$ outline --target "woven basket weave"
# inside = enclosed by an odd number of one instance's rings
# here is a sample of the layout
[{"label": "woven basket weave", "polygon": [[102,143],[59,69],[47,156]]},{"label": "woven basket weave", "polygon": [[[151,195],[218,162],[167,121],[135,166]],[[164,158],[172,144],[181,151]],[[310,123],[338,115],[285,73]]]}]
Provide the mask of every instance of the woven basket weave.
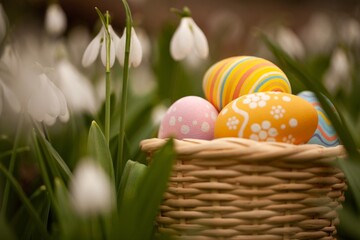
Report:
[{"label": "woven basket weave", "polygon": [[[164,198],[157,221],[159,231],[170,233],[181,239],[229,239],[264,240],[293,239],[335,239],[336,230],[335,226],[338,222],[337,211],[341,206],[346,188],[344,174],[332,164],[336,158],[344,156],[344,150],[341,146],[330,148],[325,148],[318,145],[294,145],[279,143],[265,143],[239,138],[224,138],[210,141],[189,139],[185,140],[175,140],[175,147],[177,154],[176,162]],[[167,140],[154,138],[141,141],[141,149],[147,153],[150,161],[152,154],[164,144]]]}]

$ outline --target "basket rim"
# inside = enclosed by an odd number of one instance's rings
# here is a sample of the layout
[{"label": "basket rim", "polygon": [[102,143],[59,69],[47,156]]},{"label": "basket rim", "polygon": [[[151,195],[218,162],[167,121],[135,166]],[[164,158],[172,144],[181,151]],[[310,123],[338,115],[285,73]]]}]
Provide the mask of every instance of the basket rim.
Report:
[{"label": "basket rim", "polygon": [[[319,160],[327,163],[332,162],[337,158],[343,158],[346,154],[344,147],[340,145],[333,147],[326,147],[315,144],[309,144],[295,145],[286,143],[274,142],[258,142],[253,140],[241,138],[220,138],[211,140],[191,139],[181,139],[183,140],[174,139],[175,151],[177,155],[177,158],[186,159],[197,158],[213,160],[222,158],[233,159],[238,159],[250,161],[266,161],[275,159],[279,159],[295,162],[303,163],[307,161]],[[140,145],[141,150],[149,153],[154,152],[163,146],[169,139],[150,138],[150,139],[141,140]]]}]

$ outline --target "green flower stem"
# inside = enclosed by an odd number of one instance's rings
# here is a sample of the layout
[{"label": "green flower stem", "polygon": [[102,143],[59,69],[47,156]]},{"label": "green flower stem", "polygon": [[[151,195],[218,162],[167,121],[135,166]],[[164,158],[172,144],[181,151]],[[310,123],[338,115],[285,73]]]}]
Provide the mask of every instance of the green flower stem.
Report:
[{"label": "green flower stem", "polygon": [[59,213],[59,210],[55,196],[51,183],[46,167],[38,142],[36,135],[36,131],[37,130],[33,129],[32,136],[32,138],[35,150],[36,157],[38,161],[39,166],[45,185],[47,190],[49,194],[50,201],[56,212]]},{"label": "green flower stem", "polygon": [[[21,133],[22,129],[23,121],[22,113],[19,118],[14,143],[11,155],[9,167],[9,173],[12,174],[13,174],[15,166],[17,151],[16,151],[18,147]],[[1,217],[5,217],[7,209],[10,191],[10,184],[8,179],[6,182],[6,183],[3,196],[3,199],[1,211]]]},{"label": "green flower stem", "polygon": [[125,52],[124,61],[123,78],[122,93],[121,91],[120,120],[119,136],[118,145],[118,154],[117,161],[115,167],[115,172],[117,183],[117,187],[120,182],[122,169],[124,168],[125,161],[124,160],[124,153],[125,131],[125,118],[127,102],[128,80],[129,68],[129,64],[130,44],[131,40],[132,18],[130,9],[126,0],[122,0],[125,9],[126,15],[126,33]]},{"label": "green flower stem", "polygon": [[110,117],[111,97],[110,99],[111,93],[111,85],[110,74],[111,70],[110,61],[110,55],[111,39],[108,27],[110,23],[110,15],[108,11],[106,11],[105,16],[100,11],[96,6],[95,9],[101,21],[105,28],[105,32],[106,36],[105,40],[106,48],[106,62],[105,66],[106,70],[105,72],[106,84],[106,90],[105,111],[105,126],[104,133],[107,144],[108,145],[109,145],[110,137]]},{"label": "green flower stem", "polygon": [[108,145],[109,145],[110,137],[110,111],[111,101],[110,97],[111,93],[111,89],[110,70],[111,66],[110,65],[110,48],[111,42],[110,33],[109,33],[108,29],[110,18],[108,11],[107,11],[105,15],[105,19],[106,37],[106,88],[106,93],[105,114],[105,138]]},{"label": "green flower stem", "polygon": [[13,187],[18,194],[21,201],[23,202],[24,206],[27,210],[28,211],[30,216],[33,220],[35,225],[38,229],[43,239],[50,239],[50,237],[38,214],[34,208],[31,204],[29,200],[19,184],[9,171],[0,163],[0,171],[4,174],[7,179],[13,186]]},{"label": "green flower stem", "polygon": [[[20,147],[16,149],[15,150],[17,154],[20,153],[30,151],[30,148],[27,146],[23,146],[25,147]],[[6,151],[0,154],[0,159],[1,159],[8,156],[13,154],[14,150],[10,150]]]}]

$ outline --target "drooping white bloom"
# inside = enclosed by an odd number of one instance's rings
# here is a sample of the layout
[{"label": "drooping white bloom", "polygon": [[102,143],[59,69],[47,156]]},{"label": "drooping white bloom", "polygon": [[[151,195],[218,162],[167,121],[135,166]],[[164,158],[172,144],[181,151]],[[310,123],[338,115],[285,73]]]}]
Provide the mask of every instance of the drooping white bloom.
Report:
[{"label": "drooping white bloom", "polygon": [[51,35],[56,36],[63,34],[66,29],[67,25],[67,20],[66,15],[62,8],[59,4],[54,3],[54,4],[49,5],[46,11],[45,18],[45,28],[47,32]]},{"label": "drooping white bloom", "polygon": [[78,112],[85,112],[94,113],[96,109],[96,104],[94,90],[92,85],[86,77],[81,73],[66,59],[62,59],[56,64],[57,82],[59,87],[63,92],[69,106],[73,111]]},{"label": "drooping white bloom", "polygon": [[291,29],[283,27],[280,27],[277,32],[276,38],[277,42],[282,49],[293,58],[300,58],[304,57],[305,54],[305,50],[301,41],[298,37]]},{"label": "drooping white bloom", "polygon": [[[132,26],[131,31],[130,49],[129,62],[129,66],[131,66],[135,67],[139,66],[142,60],[143,51],[142,50],[141,44],[133,27]],[[125,47],[126,41],[126,29],[125,27],[123,34],[118,43],[116,54],[117,54],[117,58],[121,66],[124,66]]]},{"label": "drooping white bloom", "polygon": [[330,50],[334,44],[335,34],[332,23],[330,19],[327,15],[318,13],[312,16],[308,24],[304,28],[301,35],[305,45],[312,53],[321,53],[326,52]]},{"label": "drooping white bloom", "polygon": [[178,28],[176,30],[171,40],[170,47],[170,51],[173,59],[177,60],[181,60],[194,51],[199,57],[203,58],[207,58],[209,52],[208,43],[205,35],[201,29],[199,28],[191,17],[183,17]]},{"label": "drooping white bloom", "polygon": [[1,115],[3,107],[4,102],[5,103],[9,104],[10,107],[13,111],[17,113],[20,112],[21,108],[20,104],[17,98],[11,89],[0,79],[0,115]]},{"label": "drooping white bloom", "polygon": [[350,18],[348,19],[344,19],[340,27],[340,36],[343,42],[347,43],[349,45],[356,45],[356,46],[360,45],[360,23],[356,19]]},{"label": "drooping white bloom", "polygon": [[27,107],[28,112],[34,120],[39,122],[43,122],[48,125],[53,125],[58,117],[63,122],[68,121],[69,117],[69,113],[65,97],[63,93],[60,90],[45,74],[41,74],[38,79],[39,81],[33,91],[29,99]]},{"label": "drooping white bloom", "polygon": [[330,93],[335,94],[338,90],[342,88],[346,91],[350,91],[351,87],[350,67],[350,63],[348,58],[344,50],[340,48],[337,48],[332,55],[330,64],[329,68],[325,74],[324,79],[324,83],[326,87]]},{"label": "drooping white bloom", "polygon": [[159,104],[152,110],[151,117],[152,121],[154,125],[159,125],[164,117],[168,109],[164,104]]},{"label": "drooping white bloom", "polygon": [[11,45],[6,45],[5,47],[0,61],[4,64],[11,74],[18,74],[19,66],[19,61],[18,57],[16,53]]},{"label": "drooping white bloom", "polygon": [[109,177],[108,177],[103,169],[90,159],[85,159],[76,167],[73,178],[70,184],[71,202],[73,206],[75,211],[80,215],[85,216],[90,216],[108,212],[112,209],[113,205],[113,195],[112,188]]},{"label": "drooping white bloom", "polygon": [[7,29],[6,26],[6,18],[7,20],[6,16],[5,11],[4,12],[1,2],[0,5],[0,43],[3,42],[4,38],[6,34]]},{"label": "drooping white bloom", "polygon": [[[89,66],[95,61],[98,56],[100,51],[101,59],[104,66],[106,66],[106,40],[107,36],[106,31],[104,26],[103,25],[99,32],[96,36],[90,43],[86,49],[83,56],[82,60],[82,64],[85,68]],[[112,67],[115,61],[115,57],[116,47],[120,39],[117,35],[113,29],[111,25],[108,25],[108,28],[110,36],[110,66]]]}]

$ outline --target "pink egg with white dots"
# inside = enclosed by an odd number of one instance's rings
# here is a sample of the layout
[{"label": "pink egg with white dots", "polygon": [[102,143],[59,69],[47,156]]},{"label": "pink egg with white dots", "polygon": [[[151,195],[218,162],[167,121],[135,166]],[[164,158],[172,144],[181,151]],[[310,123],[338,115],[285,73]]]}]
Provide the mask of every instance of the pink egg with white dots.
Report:
[{"label": "pink egg with white dots", "polygon": [[210,140],[214,138],[214,127],[218,112],[214,106],[209,102],[201,97],[193,96],[188,96],[180,99],[175,102],[167,111],[161,122],[158,135],[159,138],[164,138],[173,137],[177,139],[181,139],[188,138]]}]

